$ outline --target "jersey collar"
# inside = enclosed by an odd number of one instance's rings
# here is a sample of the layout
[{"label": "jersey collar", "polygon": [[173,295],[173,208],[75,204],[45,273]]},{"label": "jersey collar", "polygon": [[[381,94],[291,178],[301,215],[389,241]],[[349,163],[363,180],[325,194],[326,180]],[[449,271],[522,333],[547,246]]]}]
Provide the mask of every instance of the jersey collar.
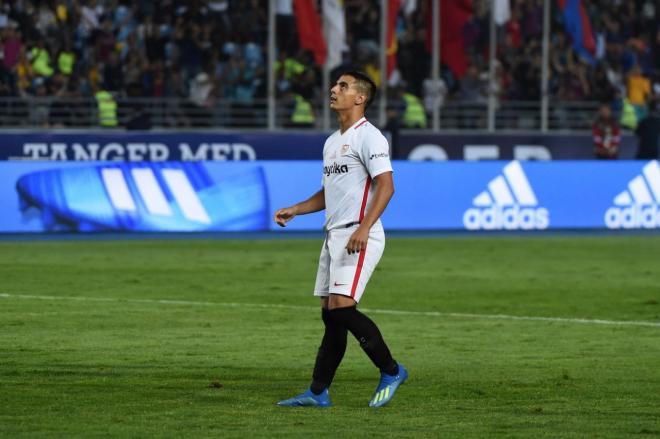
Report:
[{"label": "jersey collar", "polygon": [[367,122],[366,116],[365,118],[364,116],[359,119],[350,127],[344,132],[347,133],[352,130],[357,128],[366,122]]}]

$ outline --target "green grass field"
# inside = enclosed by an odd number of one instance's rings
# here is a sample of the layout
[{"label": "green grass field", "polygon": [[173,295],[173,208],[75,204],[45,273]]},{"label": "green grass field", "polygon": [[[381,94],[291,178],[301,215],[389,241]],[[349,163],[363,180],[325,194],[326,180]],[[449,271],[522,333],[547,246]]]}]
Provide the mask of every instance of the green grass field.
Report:
[{"label": "green grass field", "polygon": [[[81,437],[364,438],[368,437],[519,438],[641,438],[660,436],[660,235],[596,237],[518,237],[392,238],[360,306],[378,323],[396,358],[408,367],[412,375],[388,407],[373,410],[366,406],[378,379],[377,372],[353,339],[331,390],[333,409],[286,409],[274,404],[306,388],[322,332],[317,300],[310,296],[321,242],[317,239],[267,240],[202,240],[50,241],[0,242],[0,437]],[[563,318],[568,320],[515,319],[507,316]]]}]

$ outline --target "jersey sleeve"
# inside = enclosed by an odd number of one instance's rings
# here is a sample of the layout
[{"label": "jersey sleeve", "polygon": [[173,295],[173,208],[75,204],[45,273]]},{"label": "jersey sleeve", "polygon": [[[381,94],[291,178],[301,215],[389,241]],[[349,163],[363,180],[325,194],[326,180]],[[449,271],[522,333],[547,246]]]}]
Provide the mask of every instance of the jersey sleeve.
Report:
[{"label": "jersey sleeve", "polygon": [[371,178],[374,178],[378,175],[389,171],[393,171],[390,159],[389,150],[389,145],[386,138],[379,131],[375,131],[364,136],[360,153],[361,158]]}]

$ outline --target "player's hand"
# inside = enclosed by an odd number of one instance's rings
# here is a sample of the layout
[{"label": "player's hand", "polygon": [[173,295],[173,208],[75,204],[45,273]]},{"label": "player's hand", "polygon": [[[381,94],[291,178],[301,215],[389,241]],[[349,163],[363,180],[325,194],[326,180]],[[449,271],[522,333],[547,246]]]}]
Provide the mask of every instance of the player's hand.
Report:
[{"label": "player's hand", "polygon": [[286,227],[286,225],[289,221],[295,217],[297,213],[295,207],[286,207],[288,208],[283,208],[276,211],[274,215],[274,220],[278,225],[282,227]]},{"label": "player's hand", "polygon": [[359,226],[354,233],[350,237],[346,247],[348,254],[358,253],[364,249],[366,249],[369,233],[368,227]]}]

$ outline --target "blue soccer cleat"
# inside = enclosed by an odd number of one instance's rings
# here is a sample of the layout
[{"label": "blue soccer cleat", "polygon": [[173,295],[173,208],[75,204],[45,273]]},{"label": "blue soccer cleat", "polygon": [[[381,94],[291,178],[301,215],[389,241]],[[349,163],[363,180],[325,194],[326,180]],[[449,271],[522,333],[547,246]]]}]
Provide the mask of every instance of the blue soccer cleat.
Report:
[{"label": "blue soccer cleat", "polygon": [[389,375],[381,372],[381,378],[378,386],[372,398],[369,403],[369,407],[381,407],[390,402],[399,386],[405,382],[408,377],[408,372],[403,365],[399,364],[399,371],[397,375]]},{"label": "blue soccer cleat", "polygon": [[328,389],[326,387],[321,394],[317,395],[315,394],[309,389],[303,393],[292,398],[284,400],[278,402],[277,405],[291,407],[305,406],[318,407],[331,407],[331,401],[330,401]]}]

